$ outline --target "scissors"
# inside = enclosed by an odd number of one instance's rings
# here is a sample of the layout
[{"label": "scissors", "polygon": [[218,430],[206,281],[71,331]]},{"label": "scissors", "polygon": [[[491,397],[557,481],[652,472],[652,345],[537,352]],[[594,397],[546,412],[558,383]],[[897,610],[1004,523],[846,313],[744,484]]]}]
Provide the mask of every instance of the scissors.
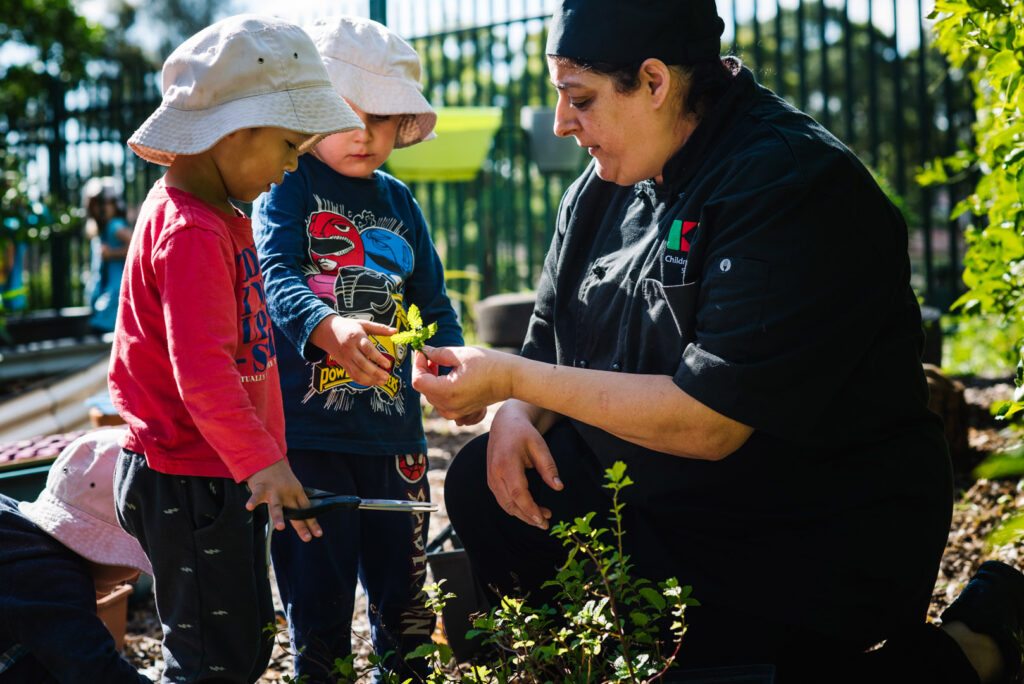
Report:
[{"label": "scissors", "polygon": [[354,495],[338,495],[325,491],[312,488],[303,488],[311,503],[309,508],[299,508],[283,507],[284,518],[290,520],[314,518],[319,514],[338,509],[350,509],[416,512],[438,512],[438,503],[395,499],[364,499]]}]

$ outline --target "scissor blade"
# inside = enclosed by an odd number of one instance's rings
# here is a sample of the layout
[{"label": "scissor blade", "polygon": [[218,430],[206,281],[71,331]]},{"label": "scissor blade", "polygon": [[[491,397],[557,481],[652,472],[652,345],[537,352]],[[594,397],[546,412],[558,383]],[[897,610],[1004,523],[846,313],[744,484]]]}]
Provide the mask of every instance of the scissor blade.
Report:
[{"label": "scissor blade", "polygon": [[422,511],[429,512],[436,512],[438,509],[438,504],[430,502],[426,502],[394,499],[361,499],[359,506],[360,509],[371,510],[378,510],[401,511],[418,512]]}]

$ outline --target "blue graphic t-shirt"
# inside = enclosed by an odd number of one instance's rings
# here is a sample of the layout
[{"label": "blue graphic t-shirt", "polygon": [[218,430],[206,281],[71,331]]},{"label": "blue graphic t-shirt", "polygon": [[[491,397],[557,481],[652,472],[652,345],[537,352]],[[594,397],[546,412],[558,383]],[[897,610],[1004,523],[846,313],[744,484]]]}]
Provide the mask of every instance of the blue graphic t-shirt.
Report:
[{"label": "blue graphic t-shirt", "polygon": [[391,377],[383,386],[358,385],[338,363],[308,340],[323,318],[334,313],[405,329],[407,307],[416,303],[425,322],[438,322],[438,331],[429,343],[438,346],[463,344],[461,330],[445,288],[443,270],[419,206],[404,183],[379,170],[370,179],[342,176],[311,155],[303,155],[295,172],[287,173],[283,183],[255,200],[252,219],[278,349],[288,447],[376,455],[426,452],[418,394],[411,386],[412,352],[406,345],[394,345],[388,337],[371,336],[379,351],[393,362]]}]

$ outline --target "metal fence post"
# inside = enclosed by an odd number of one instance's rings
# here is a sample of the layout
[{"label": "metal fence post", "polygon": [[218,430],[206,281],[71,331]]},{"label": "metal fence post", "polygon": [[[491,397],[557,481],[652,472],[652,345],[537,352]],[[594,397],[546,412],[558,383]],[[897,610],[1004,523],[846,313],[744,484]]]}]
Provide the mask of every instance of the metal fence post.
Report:
[{"label": "metal fence post", "polygon": [[369,0],[369,9],[370,19],[381,24],[387,25],[387,0]]},{"label": "metal fence post", "polygon": [[[49,194],[62,202],[67,202],[63,161],[66,147],[64,128],[66,117],[64,102],[65,90],[58,78],[51,78],[50,83],[50,105],[52,116],[52,139],[49,146],[49,163],[50,169]],[[54,230],[50,245],[51,285],[52,289],[51,297],[53,308],[58,309],[71,305],[71,264],[69,238],[66,234]]]}]

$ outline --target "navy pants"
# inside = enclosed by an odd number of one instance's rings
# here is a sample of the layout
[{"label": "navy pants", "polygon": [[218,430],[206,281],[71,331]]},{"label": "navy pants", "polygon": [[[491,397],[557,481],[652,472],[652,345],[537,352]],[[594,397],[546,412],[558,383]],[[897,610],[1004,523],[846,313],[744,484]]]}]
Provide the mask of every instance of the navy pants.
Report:
[{"label": "navy pants", "polygon": [[[305,544],[293,534],[274,533],[271,547],[275,576],[286,611],[295,659],[295,673],[311,683],[332,681],[329,674],[334,659],[351,653],[351,625],[357,581],[361,582],[367,597],[371,636],[375,652],[382,657],[391,652],[395,655],[385,659],[385,666],[415,679],[426,671],[422,658],[406,663],[402,655],[429,641],[436,622],[433,613],[425,607],[425,580],[428,514],[385,511],[336,510],[316,517],[325,534]],[[315,451],[290,451],[288,458],[294,472],[303,485],[338,494],[354,494],[362,497],[430,501],[426,455],[371,456]]]},{"label": "navy pants", "polygon": [[164,474],[148,468],[144,455],[122,449],[115,473],[115,501],[120,525],[138,540],[153,566],[155,603],[164,630],[162,646],[165,667],[162,682],[254,683],[264,672],[270,659],[274,637],[263,630],[276,623],[269,577],[268,537],[268,512],[263,504],[250,513],[244,506],[250,495],[247,485],[229,479]]},{"label": "navy pants", "polygon": [[[978,677],[955,641],[940,629],[923,621],[891,631],[884,647],[864,654],[813,629],[790,624],[781,617],[794,598],[773,592],[773,586],[763,586],[763,605],[777,604],[777,621],[752,607],[705,604],[686,612],[688,628],[677,660],[681,671],[673,671],[666,681],[764,681],[760,679],[727,679],[707,670],[721,666],[742,667],[763,663],[775,666],[775,684],[864,684],[905,684],[912,681],[933,684],[974,684]],[[566,548],[547,531],[532,527],[503,512],[486,484],[486,454],[488,435],[483,435],[466,444],[449,467],[445,482],[446,508],[454,528],[465,548],[479,582],[504,594],[528,596],[531,606],[554,600],[554,590],[541,587],[566,559]],[[610,492],[603,488],[603,466],[568,421],[561,421],[544,435],[566,487],[559,494],[550,489],[533,469],[526,472],[530,490],[537,502],[553,511],[553,523],[596,512],[595,524],[605,526],[603,515],[611,506]],[[647,517],[634,506],[623,508],[625,552],[630,555],[636,576],[654,579],[679,574],[665,562],[678,563],[670,551],[677,547],[687,549],[698,562],[704,553],[666,536],[662,522]],[[760,557],[750,559],[750,582],[758,582],[759,564],[784,560]],[[701,601],[701,584],[694,583],[694,596]],[[842,586],[839,591],[858,592],[858,587]],[[686,669],[701,669],[700,674],[687,674]]]}]

